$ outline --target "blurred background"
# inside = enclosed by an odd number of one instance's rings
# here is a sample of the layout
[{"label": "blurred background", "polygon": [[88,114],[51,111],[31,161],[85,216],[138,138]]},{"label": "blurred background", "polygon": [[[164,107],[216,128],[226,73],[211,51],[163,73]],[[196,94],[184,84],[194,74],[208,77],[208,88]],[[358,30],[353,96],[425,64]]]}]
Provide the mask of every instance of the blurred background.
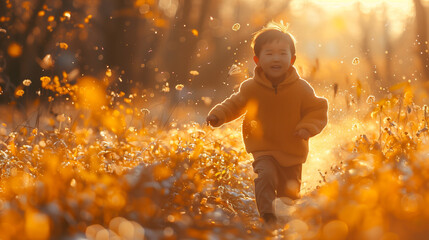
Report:
[{"label": "blurred background", "polygon": [[303,168],[302,194],[309,197],[297,206],[295,217],[283,230],[287,239],[309,238],[340,239],[427,239],[429,212],[427,144],[429,139],[428,110],[429,74],[428,26],[429,0],[0,0],[0,231],[5,239],[22,238],[24,232],[29,239],[82,239],[65,237],[86,232],[87,238],[110,235],[100,224],[119,232],[119,224],[140,234],[144,230],[148,239],[201,238],[201,236],[238,239],[237,235],[262,239],[256,227],[259,223],[253,199],[252,157],[243,150],[239,120],[216,129],[203,125],[207,112],[216,104],[232,94],[245,79],[252,76],[255,66],[250,45],[253,34],[272,20],[286,24],[297,40],[297,68],[302,77],[310,82],[319,96],[329,100],[329,121],[322,133],[311,139],[308,159]]},{"label": "blurred background", "polygon": [[88,1],[80,0],[0,0],[0,78],[1,94],[0,99],[3,104],[25,107],[36,99],[50,102],[53,98],[70,101],[66,94],[60,94],[56,91],[45,91],[41,86],[41,77],[58,78],[61,84],[71,86],[84,76],[90,76],[99,80],[108,91],[119,92],[124,96],[133,98],[135,103],[150,109],[183,106],[191,107],[200,121],[212,106],[231,94],[245,78],[252,76],[254,67],[250,45],[252,34],[272,20],[288,24],[291,32],[297,39],[297,66],[301,75],[315,87],[317,94],[326,97],[336,105],[331,111],[340,111],[366,100],[369,95],[381,98],[390,92],[393,85],[404,84],[414,87],[418,102],[425,101],[429,84],[428,22],[429,0],[281,0],[100,0]]}]

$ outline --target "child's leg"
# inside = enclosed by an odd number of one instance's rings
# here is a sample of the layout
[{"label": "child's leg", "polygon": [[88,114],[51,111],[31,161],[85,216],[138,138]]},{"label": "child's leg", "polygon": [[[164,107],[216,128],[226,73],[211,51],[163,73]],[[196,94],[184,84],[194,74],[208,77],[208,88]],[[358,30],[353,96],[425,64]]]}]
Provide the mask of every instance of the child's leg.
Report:
[{"label": "child's leg", "polygon": [[258,174],[258,177],[254,180],[255,184],[255,196],[258,210],[261,217],[265,214],[274,214],[273,203],[276,197],[276,193],[277,187],[279,183],[278,178],[278,171],[275,162],[274,164],[275,159],[270,156],[262,156],[257,158],[253,164],[254,172]]},{"label": "child's leg", "polygon": [[302,173],[302,164],[292,166],[288,167],[280,167],[279,172],[279,177],[280,181],[279,182],[279,186],[277,194],[278,197],[287,197],[293,200],[300,198],[301,177]]}]

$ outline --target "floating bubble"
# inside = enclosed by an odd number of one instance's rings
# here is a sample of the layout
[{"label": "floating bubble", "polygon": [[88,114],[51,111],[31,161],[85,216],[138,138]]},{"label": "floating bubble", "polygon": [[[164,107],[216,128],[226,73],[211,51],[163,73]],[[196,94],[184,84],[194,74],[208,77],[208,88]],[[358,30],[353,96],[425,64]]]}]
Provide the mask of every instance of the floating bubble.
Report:
[{"label": "floating bubble", "polygon": [[73,178],[70,183],[71,188],[72,187],[76,187],[76,180]]},{"label": "floating bubble", "polygon": [[150,112],[150,110],[146,108],[144,108],[140,110],[141,112],[141,113],[145,114],[149,114]]},{"label": "floating bubble", "polygon": [[190,71],[190,74],[194,76],[200,75],[199,74],[199,72],[195,70],[191,70],[193,71]]},{"label": "floating bubble", "polygon": [[235,23],[232,27],[233,32],[234,31],[238,31],[240,28],[241,27],[239,23]]},{"label": "floating bubble", "polygon": [[166,83],[162,88],[162,92],[167,92],[165,93],[170,92],[170,89],[169,84],[167,81]]},{"label": "floating bubble", "polygon": [[366,101],[368,104],[373,104],[375,101],[375,96],[371,95],[369,96],[368,97]]},{"label": "floating bubble", "polygon": [[66,120],[66,116],[63,114],[59,114],[61,115],[57,115],[56,119],[58,120],[56,121],[63,122]]},{"label": "floating bubble", "polygon": [[63,13],[63,16],[67,18],[68,19],[72,18],[71,17],[71,12],[69,11],[67,11]]},{"label": "floating bubble", "polygon": [[201,99],[204,103],[204,104],[208,106],[212,103],[212,99],[209,97],[201,97]]},{"label": "floating bubble", "polygon": [[182,84],[177,84],[175,88],[176,90],[181,91],[184,87],[184,85]]},{"label": "floating bubble", "polygon": [[23,80],[23,85],[26,86],[30,86],[32,82],[32,81],[28,79],[24,79],[26,80]]},{"label": "floating bubble", "polygon": [[228,74],[231,75],[237,74],[241,73],[241,69],[238,65],[234,64],[233,63],[229,70]]},{"label": "floating bubble", "polygon": [[197,37],[198,37],[199,33],[198,30],[194,29],[192,29],[192,34]]},{"label": "floating bubble", "polygon": [[112,76],[112,72],[111,69],[107,69],[105,74],[106,74],[107,77],[111,77]]}]

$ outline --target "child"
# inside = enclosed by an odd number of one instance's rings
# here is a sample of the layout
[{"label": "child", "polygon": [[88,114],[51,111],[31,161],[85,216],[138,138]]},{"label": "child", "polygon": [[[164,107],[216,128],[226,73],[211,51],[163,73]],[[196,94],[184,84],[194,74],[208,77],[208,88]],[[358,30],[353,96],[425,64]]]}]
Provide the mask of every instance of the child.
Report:
[{"label": "child", "polygon": [[210,112],[206,120],[212,127],[218,127],[245,114],[242,130],[246,151],[252,154],[254,158],[253,167],[258,176],[255,180],[255,194],[257,206],[260,215],[266,224],[273,225],[277,221],[273,208],[273,202],[276,197],[287,197],[293,199],[298,199],[300,190],[302,165],[306,160],[308,152],[308,139],[320,133],[327,123],[327,100],[316,96],[312,87],[305,80],[301,79],[293,65],[296,59],[295,50],[295,40],[284,25],[272,22],[264,28],[255,33],[251,46],[255,54],[254,59],[256,65],[254,77],[243,82],[240,86],[239,90],[221,103],[216,105]]}]

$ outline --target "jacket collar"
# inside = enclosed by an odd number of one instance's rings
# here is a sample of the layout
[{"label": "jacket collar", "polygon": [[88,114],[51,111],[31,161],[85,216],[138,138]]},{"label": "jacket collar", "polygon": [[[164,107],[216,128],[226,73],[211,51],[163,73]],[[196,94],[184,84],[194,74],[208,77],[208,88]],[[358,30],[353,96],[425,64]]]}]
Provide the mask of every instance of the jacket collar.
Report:
[{"label": "jacket collar", "polygon": [[[300,79],[300,77],[295,67],[291,66],[284,80],[283,80],[278,84],[277,88],[279,88],[290,84]],[[260,84],[269,88],[273,88],[273,85],[270,80],[268,80],[262,69],[262,68],[257,66],[255,69],[254,74],[254,80]]]}]

